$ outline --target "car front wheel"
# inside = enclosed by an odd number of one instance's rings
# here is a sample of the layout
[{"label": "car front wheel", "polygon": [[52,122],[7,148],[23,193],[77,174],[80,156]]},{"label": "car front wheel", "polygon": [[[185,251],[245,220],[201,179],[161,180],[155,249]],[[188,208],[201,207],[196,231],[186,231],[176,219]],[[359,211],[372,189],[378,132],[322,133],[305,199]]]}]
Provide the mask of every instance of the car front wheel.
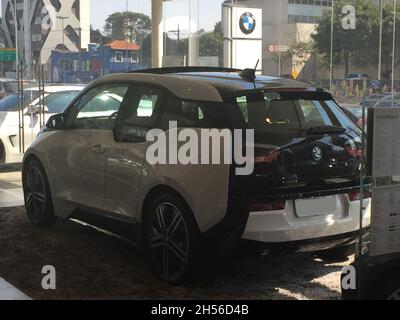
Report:
[{"label": "car front wheel", "polygon": [[57,219],[55,216],[51,198],[50,190],[47,178],[44,170],[41,164],[38,161],[34,160],[29,162],[23,172],[23,186],[25,205],[27,215],[32,224],[43,227],[48,227],[53,226]]},{"label": "car front wheel", "polygon": [[149,253],[155,271],[160,278],[165,281],[174,284],[181,284],[191,279],[197,268],[200,256],[201,246],[201,238],[195,221],[191,211],[183,200],[173,194],[166,194],[157,197],[153,202],[145,218],[145,243]]}]

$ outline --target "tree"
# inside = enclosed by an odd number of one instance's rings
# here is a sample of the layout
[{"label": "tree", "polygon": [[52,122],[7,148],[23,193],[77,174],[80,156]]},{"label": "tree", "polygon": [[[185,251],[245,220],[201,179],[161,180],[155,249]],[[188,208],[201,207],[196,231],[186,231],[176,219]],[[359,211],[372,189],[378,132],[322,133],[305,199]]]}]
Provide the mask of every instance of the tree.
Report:
[{"label": "tree", "polygon": [[126,12],[116,12],[110,15],[106,20],[106,24],[104,28],[105,35],[109,37],[113,40],[126,40],[132,42],[141,42],[151,29],[151,19],[145,14],[128,11]]},{"label": "tree", "polygon": [[[342,19],[346,16],[342,13],[342,9],[347,3],[340,1],[335,1],[334,19],[333,23],[334,27],[333,31],[334,39],[332,60],[334,66],[344,63],[345,75],[349,73],[351,62],[356,66],[361,67],[370,64],[377,65],[378,61],[378,55],[380,19],[379,7],[368,0],[356,0],[354,4],[356,11],[356,29],[344,29],[342,25]],[[390,78],[392,70],[392,52],[393,24],[393,6],[389,4],[385,4],[383,11],[383,24],[382,55],[383,74],[384,78]],[[325,66],[329,68],[331,55],[331,12],[327,9],[317,29],[316,34],[312,36],[315,43],[315,48],[321,55],[321,60]],[[400,65],[400,55],[396,55],[395,66]],[[400,26],[400,7],[397,16],[397,22]],[[400,36],[397,32],[396,44],[400,42]]]},{"label": "tree", "polygon": [[200,56],[217,56],[221,60],[223,56],[223,43],[222,22],[216,23],[212,32],[208,32],[200,31],[199,34],[199,50]]},{"label": "tree", "polygon": [[[335,66],[343,62],[346,76],[349,72],[351,59],[357,59],[359,51],[365,51],[365,46],[369,45],[370,41],[365,41],[371,35],[372,27],[376,23],[377,13],[377,7],[367,0],[357,0],[354,4],[356,11],[356,29],[343,29],[342,20],[345,16],[342,12],[342,8],[347,4],[342,1],[335,1],[334,13],[333,30],[334,39],[332,60]],[[324,14],[315,34],[313,37],[317,51],[322,54],[322,60],[326,61],[331,59],[331,13],[328,9]]]},{"label": "tree", "polygon": [[90,26],[90,36],[91,40],[90,40],[92,43],[105,44],[110,42],[111,38],[104,36],[100,30],[98,29],[94,29],[93,26]]}]

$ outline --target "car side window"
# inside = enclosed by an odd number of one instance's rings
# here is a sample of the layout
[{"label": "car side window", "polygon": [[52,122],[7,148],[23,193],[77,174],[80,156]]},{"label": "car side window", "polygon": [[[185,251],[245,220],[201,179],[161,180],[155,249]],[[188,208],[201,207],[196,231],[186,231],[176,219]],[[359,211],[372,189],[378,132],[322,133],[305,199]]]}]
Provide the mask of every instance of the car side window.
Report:
[{"label": "car side window", "polygon": [[75,116],[71,128],[78,129],[113,130],[122,102],[129,87],[128,83],[122,85],[108,85],[95,88],[86,93],[80,100],[75,111]]},{"label": "car side window", "polygon": [[163,95],[161,90],[143,86],[132,86],[129,91],[120,112],[116,125],[116,130],[115,128],[117,142],[141,142],[145,140],[148,131],[156,127],[159,113],[159,108]]},{"label": "car side window", "polygon": [[202,101],[187,101],[181,100],[172,96],[167,96],[163,113],[161,119],[161,128],[168,129],[170,121],[176,121],[179,128],[217,128],[219,129],[228,127],[227,116],[224,106],[222,104]]}]

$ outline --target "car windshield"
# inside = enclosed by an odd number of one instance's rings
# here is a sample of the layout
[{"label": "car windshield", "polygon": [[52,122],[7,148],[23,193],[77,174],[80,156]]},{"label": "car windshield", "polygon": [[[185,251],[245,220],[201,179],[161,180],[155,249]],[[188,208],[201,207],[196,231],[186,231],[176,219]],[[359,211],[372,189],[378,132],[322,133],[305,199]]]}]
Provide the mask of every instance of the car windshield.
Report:
[{"label": "car windshield", "polygon": [[[6,112],[13,111],[18,111],[18,95],[16,94],[12,94],[7,97],[1,100],[0,103],[0,111]],[[39,93],[37,90],[24,90],[23,97],[23,101],[24,107],[28,105],[35,99],[38,97]]]},{"label": "car windshield", "polygon": [[63,92],[51,93],[45,97],[44,102],[44,104],[47,108],[49,113],[62,113],[79,93],[81,91],[65,91],[67,92]]},{"label": "car windshield", "polygon": [[236,101],[241,111],[248,128],[254,129],[256,134],[265,134],[290,137],[297,137],[315,133],[339,133],[351,129],[357,130],[355,125],[336,104],[328,94],[322,93],[309,93],[287,92],[283,93],[271,92],[264,92],[262,93],[253,93],[237,96]]}]

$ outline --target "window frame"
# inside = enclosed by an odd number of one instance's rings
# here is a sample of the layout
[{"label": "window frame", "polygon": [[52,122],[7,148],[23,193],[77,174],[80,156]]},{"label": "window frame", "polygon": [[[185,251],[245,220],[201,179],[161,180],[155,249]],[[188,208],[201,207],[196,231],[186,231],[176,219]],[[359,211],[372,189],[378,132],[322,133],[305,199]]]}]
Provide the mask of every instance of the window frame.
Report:
[{"label": "window frame", "polygon": [[[135,81],[130,81],[130,86],[127,92],[121,105],[121,109],[125,107],[125,99],[130,97],[131,91],[138,87],[144,87],[149,89],[158,90],[160,93],[159,99],[157,100],[155,108],[156,111],[154,116],[156,121],[152,127],[146,127],[142,126],[141,128],[145,128],[150,130],[155,129],[160,129],[160,120],[165,108],[165,99],[169,91],[165,87],[145,82]],[[145,139],[141,139],[137,136],[137,141],[122,141],[122,128],[118,130],[118,126],[121,120],[121,113],[119,113],[115,122],[113,131],[114,133],[114,141],[117,143],[141,143],[145,142]]]}]

